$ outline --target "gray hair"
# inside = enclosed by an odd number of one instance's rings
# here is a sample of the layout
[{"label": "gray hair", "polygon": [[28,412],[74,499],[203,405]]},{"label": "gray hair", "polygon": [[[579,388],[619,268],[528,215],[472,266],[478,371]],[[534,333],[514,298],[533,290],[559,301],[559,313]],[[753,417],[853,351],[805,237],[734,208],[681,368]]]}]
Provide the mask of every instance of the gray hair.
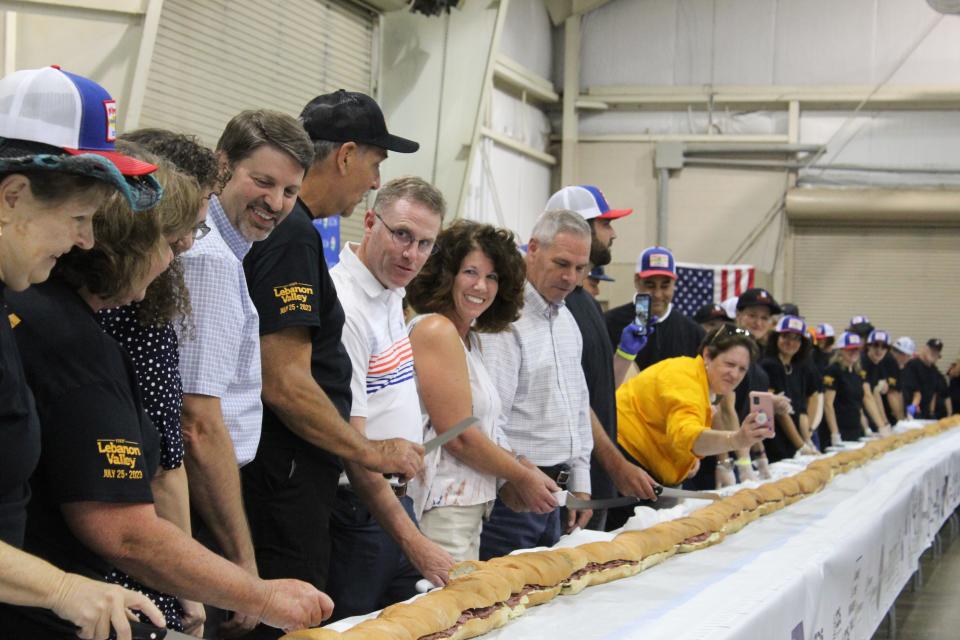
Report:
[{"label": "gray hair", "polygon": [[591,228],[585,219],[579,214],[574,211],[563,209],[545,211],[537,220],[531,232],[531,240],[536,240],[541,246],[550,246],[559,233],[568,233],[591,241],[592,237]]}]

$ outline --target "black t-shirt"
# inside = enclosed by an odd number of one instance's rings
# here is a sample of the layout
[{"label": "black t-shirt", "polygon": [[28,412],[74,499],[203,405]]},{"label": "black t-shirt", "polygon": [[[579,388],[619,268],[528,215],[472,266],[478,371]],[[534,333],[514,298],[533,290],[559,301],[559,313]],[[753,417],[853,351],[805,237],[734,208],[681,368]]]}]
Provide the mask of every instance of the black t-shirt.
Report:
[{"label": "black t-shirt", "polygon": [[4,312],[0,322],[0,540],[15,547],[22,547],[26,517],[26,507],[30,496],[29,479],[35,468],[40,455],[40,428],[32,395],[26,383],[20,357],[11,327],[20,319],[8,309],[4,300],[5,286],[0,281],[0,308]]},{"label": "black t-shirt", "polygon": [[[775,393],[784,393],[791,401],[794,411],[794,421],[799,431],[799,415],[805,412],[808,397],[817,391],[810,387],[810,377],[805,364],[805,360],[790,366],[789,371],[778,357],[766,356],[761,360],[760,365],[768,376],[770,385],[769,390]],[[791,457],[796,453],[797,449],[783,431],[777,422],[774,438],[764,440],[764,444],[768,457],[771,462]]]},{"label": "black t-shirt", "polygon": [[[312,223],[312,217],[303,202],[299,200],[289,216],[265,241],[255,243],[244,259],[244,266],[249,292],[259,315],[261,336],[292,327],[308,327],[312,343],[311,371],[315,380],[328,396],[344,420],[349,420],[351,401],[350,383],[352,372],[351,363],[341,340],[345,316],[324,258],[320,236]],[[269,407],[265,406],[260,447],[274,442],[314,452],[323,461],[339,465],[337,458],[308,443],[285,427],[282,421]]]},{"label": "black t-shirt", "polygon": [[[836,392],[833,404],[839,431],[843,440],[848,441],[857,441],[863,434],[861,422],[861,412],[863,407],[865,374],[862,370],[858,372],[844,367],[839,363],[829,365],[824,375],[824,386],[826,390],[832,390]],[[820,426],[819,432],[821,444],[825,447],[830,441],[829,429],[825,419]]]},{"label": "black t-shirt", "polygon": [[[8,294],[9,307],[21,320],[14,329],[27,380],[34,394],[41,427],[42,456],[31,480],[33,497],[29,505],[24,549],[65,570],[101,580],[111,569],[111,565],[84,546],[71,532],[61,512],[61,505],[74,502],[153,503],[150,484],[159,462],[159,435],[144,411],[132,363],[119,344],[99,327],[90,308],[71,287],[54,280],[15,294]],[[0,609],[0,629],[20,629],[23,622],[18,613],[47,629],[64,630],[64,623],[50,611],[22,608]]]},{"label": "black t-shirt", "polygon": [[[613,442],[617,443],[617,423],[613,361],[613,347],[610,343],[600,306],[593,297],[581,287],[577,287],[566,298],[565,303],[577,323],[583,339],[582,366],[587,383],[591,408],[597,416],[600,423]],[[615,487],[595,456],[591,458],[592,495],[597,498],[604,498],[616,495]]]},{"label": "black t-shirt", "polygon": [[[705,334],[701,326],[686,316],[684,316],[675,305],[664,320],[656,324],[646,346],[637,355],[635,359],[636,366],[640,371],[664,359],[682,356],[695,357]],[[615,350],[620,341],[622,330],[635,319],[635,305],[631,302],[611,309],[604,315],[608,334],[611,344],[611,350]]]},{"label": "black t-shirt", "polygon": [[749,394],[752,391],[760,391],[765,392],[769,391],[771,386],[770,379],[766,371],[756,362],[752,362],[749,367],[747,373],[744,378],[735,390],[735,407],[738,419],[741,424],[750,411]]},{"label": "black t-shirt", "polygon": [[938,379],[941,375],[936,366],[929,366],[917,357],[908,361],[901,373],[900,384],[905,408],[912,403],[914,393],[919,391],[921,395],[919,418],[931,418],[930,405],[937,391],[939,384]]},{"label": "black t-shirt", "polygon": [[[821,377],[823,375],[830,364],[831,354],[830,352],[825,352],[815,346],[810,353],[810,358],[814,366]],[[823,391],[822,383],[818,390]]]}]

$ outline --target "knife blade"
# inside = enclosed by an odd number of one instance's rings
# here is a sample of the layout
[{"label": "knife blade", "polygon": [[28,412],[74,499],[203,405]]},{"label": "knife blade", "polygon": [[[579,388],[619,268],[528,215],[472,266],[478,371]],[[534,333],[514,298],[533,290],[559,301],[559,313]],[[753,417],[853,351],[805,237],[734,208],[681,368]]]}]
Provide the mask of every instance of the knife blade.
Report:
[{"label": "knife blade", "polygon": [[465,432],[472,425],[479,422],[479,419],[474,416],[470,416],[458,422],[443,433],[429,440],[423,444],[425,454],[429,453]]},{"label": "knife blade", "polygon": [[[588,509],[599,510],[634,505],[648,501],[644,498],[629,496],[601,499],[581,499],[566,491],[553,492],[553,494],[559,505],[574,509]],[[714,501],[722,499],[718,493],[693,491],[656,486],[654,491],[663,497],[705,499]]]},{"label": "knife blade", "polygon": [[180,632],[168,629],[155,627],[151,624],[132,621],[130,623],[132,633],[131,640],[196,640],[194,637]]}]

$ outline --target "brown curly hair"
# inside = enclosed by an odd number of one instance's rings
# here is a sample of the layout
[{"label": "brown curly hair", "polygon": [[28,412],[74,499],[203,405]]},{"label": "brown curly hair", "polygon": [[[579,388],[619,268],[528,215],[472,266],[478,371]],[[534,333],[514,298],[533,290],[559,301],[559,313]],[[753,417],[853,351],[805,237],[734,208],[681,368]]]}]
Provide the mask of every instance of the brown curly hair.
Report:
[{"label": "brown curly hair", "polygon": [[440,250],[428,259],[418,276],[406,287],[407,299],[414,310],[420,313],[444,313],[452,307],[452,290],[454,281],[461,268],[462,261],[471,251],[479,249],[490,259],[499,278],[497,294],[492,304],[477,320],[473,328],[479,332],[493,333],[502,331],[519,318],[523,303],[523,294],[526,275],[525,263],[518,249],[514,234],[509,230],[466,220],[459,220],[440,233],[437,242]]},{"label": "brown curly hair", "polygon": [[[198,183],[204,198],[208,198],[211,194],[220,194],[231,173],[219,162],[215,153],[201,143],[197,137],[158,128],[143,128],[120,135],[118,146],[135,153],[134,149],[141,149],[154,154],[173,164],[176,170],[194,178]],[[179,316],[182,331],[190,330],[189,319],[192,311],[183,273],[183,263],[176,257],[168,269],[150,284],[144,299],[137,307],[137,317],[142,326],[159,326]],[[165,231],[165,235],[174,235]]]},{"label": "brown curly hair", "polygon": [[[201,203],[201,192],[195,180],[175,170],[168,162],[145,153],[137,153],[138,157],[157,165],[158,169],[154,174],[164,188],[164,194],[158,205],[149,211],[133,213],[124,199],[118,195],[111,196],[95,214],[93,224],[96,243],[92,249],[85,251],[76,248],[58,260],[53,274],[76,288],[84,287],[102,299],[108,300],[123,296],[135,280],[143,275],[150,267],[151,261],[167,242],[166,236],[187,234],[192,228]],[[181,295],[187,295],[184,288]]]}]

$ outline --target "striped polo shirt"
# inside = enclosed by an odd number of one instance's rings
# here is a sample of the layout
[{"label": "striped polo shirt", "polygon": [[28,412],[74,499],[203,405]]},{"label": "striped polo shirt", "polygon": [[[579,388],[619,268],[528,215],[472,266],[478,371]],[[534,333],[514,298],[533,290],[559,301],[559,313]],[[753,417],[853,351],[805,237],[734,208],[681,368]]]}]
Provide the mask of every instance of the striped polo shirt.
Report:
[{"label": "striped polo shirt", "polygon": [[345,314],[342,341],[351,360],[353,370],[351,382],[352,399],[351,416],[366,418],[366,437],[376,440],[398,437],[420,443],[423,437],[423,425],[414,375],[413,356],[405,325],[402,304],[404,288],[385,288],[356,256],[357,244],[347,242],[340,253],[340,261],[330,272]]}]

